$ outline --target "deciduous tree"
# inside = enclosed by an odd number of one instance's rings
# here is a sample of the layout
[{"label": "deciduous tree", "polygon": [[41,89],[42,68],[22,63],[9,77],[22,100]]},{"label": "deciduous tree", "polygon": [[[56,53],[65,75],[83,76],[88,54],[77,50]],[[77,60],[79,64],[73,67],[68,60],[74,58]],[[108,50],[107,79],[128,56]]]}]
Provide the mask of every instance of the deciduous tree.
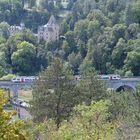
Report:
[{"label": "deciduous tree", "polygon": [[12,112],[8,112],[4,111],[4,106],[6,103],[7,102],[5,98],[4,97],[3,91],[0,90],[0,140],[26,140],[26,136],[24,131],[22,130],[23,122],[21,121],[15,121],[15,123],[12,119],[12,116],[15,114]]},{"label": "deciduous tree", "polygon": [[26,75],[33,74],[35,71],[36,61],[35,63],[36,53],[36,47],[32,44],[25,41],[21,42],[23,43],[18,44],[17,48],[17,52],[16,50],[12,55],[11,60],[12,58],[13,71],[17,73],[22,73],[20,74]]}]

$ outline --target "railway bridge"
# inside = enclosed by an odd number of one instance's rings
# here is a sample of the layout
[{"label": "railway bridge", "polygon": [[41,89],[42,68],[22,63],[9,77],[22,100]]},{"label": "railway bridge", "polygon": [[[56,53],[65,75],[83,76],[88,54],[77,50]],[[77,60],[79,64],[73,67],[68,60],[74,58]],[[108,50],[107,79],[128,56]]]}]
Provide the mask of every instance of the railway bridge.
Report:
[{"label": "railway bridge", "polygon": [[23,83],[16,83],[9,81],[0,81],[0,88],[2,89],[6,89],[7,90],[13,94],[13,97],[16,97],[14,98],[18,97],[18,91],[22,89],[32,89],[33,87],[33,82]]},{"label": "railway bridge", "polygon": [[136,85],[140,83],[140,78],[123,78],[119,80],[106,80],[105,82],[108,88],[112,89],[116,91],[120,91],[123,90],[131,92],[135,92],[136,90]]},{"label": "railway bridge", "polygon": [[[119,80],[104,80],[104,81],[106,84],[108,89],[114,90],[117,91],[126,90],[124,91],[135,92],[136,90],[136,86],[139,82],[140,84],[140,78],[123,78]],[[21,83],[16,83],[9,81],[0,81],[0,88],[7,89],[11,92],[13,93],[13,97],[18,97],[18,91],[22,89],[33,88],[34,84],[33,82]]]}]

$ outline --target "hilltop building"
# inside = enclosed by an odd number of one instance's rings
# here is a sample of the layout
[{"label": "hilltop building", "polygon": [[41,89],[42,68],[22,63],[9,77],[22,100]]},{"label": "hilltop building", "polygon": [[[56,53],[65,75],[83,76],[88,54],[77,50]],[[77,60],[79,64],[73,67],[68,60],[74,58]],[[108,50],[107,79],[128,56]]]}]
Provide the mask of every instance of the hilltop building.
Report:
[{"label": "hilltop building", "polygon": [[39,40],[44,40],[48,42],[59,40],[59,26],[56,21],[55,17],[52,15],[49,20],[47,24],[42,26],[39,26],[38,31],[38,36],[37,34],[38,38],[39,43],[41,41]]},{"label": "hilltop building", "polygon": [[61,0],[61,4],[65,10],[66,8],[67,10],[68,3],[69,5],[69,0]]},{"label": "hilltop building", "polygon": [[20,23],[20,26],[15,26],[17,25],[12,26],[11,25],[9,29],[10,35],[16,34],[15,33],[24,31],[26,28],[24,23]]}]

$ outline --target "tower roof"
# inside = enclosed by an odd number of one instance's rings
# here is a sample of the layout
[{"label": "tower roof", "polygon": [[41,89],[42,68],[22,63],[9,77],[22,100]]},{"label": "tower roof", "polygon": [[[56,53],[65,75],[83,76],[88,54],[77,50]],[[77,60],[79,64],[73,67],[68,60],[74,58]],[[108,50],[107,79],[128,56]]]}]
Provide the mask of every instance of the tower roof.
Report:
[{"label": "tower roof", "polygon": [[55,15],[51,15],[50,20],[49,18],[48,24],[52,25],[53,24],[57,24],[56,20],[54,16]]}]

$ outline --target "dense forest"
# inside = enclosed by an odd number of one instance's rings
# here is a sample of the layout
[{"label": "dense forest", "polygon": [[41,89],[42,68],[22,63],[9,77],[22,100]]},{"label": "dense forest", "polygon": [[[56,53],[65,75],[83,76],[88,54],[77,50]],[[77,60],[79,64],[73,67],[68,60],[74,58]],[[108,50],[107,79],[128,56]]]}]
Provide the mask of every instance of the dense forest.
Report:
[{"label": "dense forest", "polygon": [[[98,78],[99,74],[108,74],[115,73],[124,76],[140,76],[140,70],[140,4],[139,0],[70,0],[66,8],[64,8],[60,0],[0,0],[0,78],[10,74],[19,75],[38,75],[38,79],[34,83],[31,100],[27,102],[29,106],[24,106],[26,110],[31,114],[32,120],[19,120],[14,118],[14,112],[7,112],[4,110],[10,106],[14,99],[5,97],[4,91],[0,90],[0,140],[88,140],[136,140],[140,139],[140,84],[136,85],[136,90],[131,92],[123,87],[123,91],[117,92],[112,89],[107,89],[106,84]],[[51,15],[55,16],[56,20],[60,26],[59,40],[52,42],[48,42],[43,40],[39,41],[36,36],[39,25],[44,25],[48,22]],[[8,28],[14,25],[19,25],[24,22],[26,29],[11,35]],[[80,75],[80,80],[75,80],[76,74]]]},{"label": "dense forest", "polygon": [[[139,46],[140,36],[139,32],[140,16],[140,2],[135,0],[131,1],[117,0],[86,0],[88,1],[80,0],[70,0],[67,10],[70,11],[68,15],[63,18],[59,16],[60,11],[65,11],[62,6],[60,0],[55,2],[47,0],[38,0],[34,1],[30,0],[16,0],[12,1],[8,0],[1,0],[0,3],[0,47],[0,60],[1,58],[0,67],[0,77],[10,73],[22,75],[33,75],[38,73],[42,69],[47,67],[54,56],[59,56],[65,62],[69,62],[75,74],[78,74],[80,65],[85,61],[91,61],[93,66],[100,74],[117,73],[124,76],[136,76],[140,75],[140,62],[139,64],[140,57]],[[39,25],[46,24],[49,18],[53,13],[60,24],[60,35],[65,36],[65,39],[61,39],[55,42],[47,42],[43,41],[39,43],[34,35],[37,31]],[[24,22],[27,30],[21,33],[17,33],[12,36],[9,35],[8,28],[11,25],[19,25],[21,21]]]}]

